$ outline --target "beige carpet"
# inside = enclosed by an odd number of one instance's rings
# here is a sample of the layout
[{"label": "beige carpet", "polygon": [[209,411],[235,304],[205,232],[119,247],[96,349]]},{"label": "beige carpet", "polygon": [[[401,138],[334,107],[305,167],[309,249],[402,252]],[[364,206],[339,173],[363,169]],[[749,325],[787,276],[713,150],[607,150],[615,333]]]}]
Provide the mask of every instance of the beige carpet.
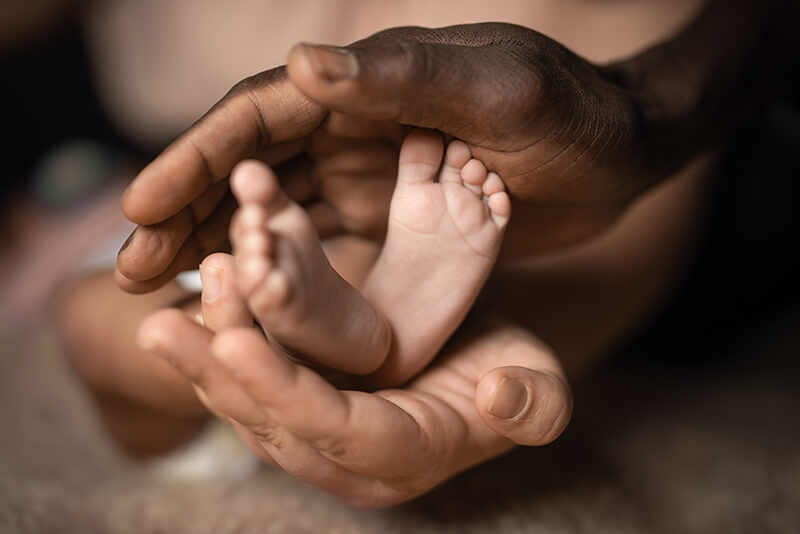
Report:
[{"label": "beige carpet", "polygon": [[684,533],[800,533],[800,307],[766,320],[762,326],[736,333],[724,358],[691,353],[691,347],[674,362],[665,354],[642,354],[619,361],[577,387],[576,417],[565,435],[550,447],[518,451],[466,473],[419,500],[387,510],[367,512],[353,510],[273,469],[262,467],[248,475],[242,471],[189,479],[165,474],[151,463],[136,463],[122,457],[102,434],[87,398],[62,361],[52,335],[46,327],[0,334],[0,532],[17,533],[335,533],[516,532],[575,533],[677,532]]}]

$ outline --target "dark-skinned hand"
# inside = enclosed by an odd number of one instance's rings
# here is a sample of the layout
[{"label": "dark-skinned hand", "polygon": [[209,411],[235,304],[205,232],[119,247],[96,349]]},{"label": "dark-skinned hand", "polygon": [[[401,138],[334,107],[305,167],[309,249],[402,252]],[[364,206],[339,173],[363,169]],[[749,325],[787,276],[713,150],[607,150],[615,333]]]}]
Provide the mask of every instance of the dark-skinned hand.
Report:
[{"label": "dark-skinned hand", "polygon": [[633,98],[603,76],[604,72],[538,32],[510,24],[488,23],[435,29],[401,28],[386,30],[342,49],[303,44],[292,48],[287,66],[260,73],[237,84],[218,104],[176,140],[138,175],[123,197],[124,214],[140,225],[119,255],[117,281],[126,291],[146,292],[162,285],[180,271],[193,268],[209,253],[227,248],[228,222],[235,205],[227,190],[227,176],[235,164],[246,158],[258,158],[274,166],[292,196],[307,206],[324,237],[343,232],[380,239],[384,230],[399,146],[408,125],[437,129],[469,144],[475,156],[504,178],[512,196],[516,216],[506,235],[505,255],[522,255],[571,243],[601,232],[651,180],[642,156],[645,150]]}]

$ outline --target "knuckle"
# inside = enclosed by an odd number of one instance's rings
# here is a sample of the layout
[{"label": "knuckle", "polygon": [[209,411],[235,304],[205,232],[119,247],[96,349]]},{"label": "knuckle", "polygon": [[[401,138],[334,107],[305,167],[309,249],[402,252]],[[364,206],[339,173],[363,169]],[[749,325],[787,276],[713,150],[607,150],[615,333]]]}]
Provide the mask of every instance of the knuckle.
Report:
[{"label": "knuckle", "polygon": [[[357,54],[362,69],[367,75],[362,77],[362,81],[367,87],[391,92],[398,96],[416,94],[420,89],[422,84],[429,84],[432,76],[437,74],[431,65],[428,56],[425,52],[425,45],[415,39],[400,35],[397,39],[380,41],[368,49],[352,48],[353,52]],[[385,106],[384,98],[378,93],[370,104],[377,106]]]},{"label": "knuckle", "polygon": [[346,440],[344,440],[339,436],[328,436],[315,441],[316,446],[320,453],[329,458],[340,460],[348,458],[351,448]]},{"label": "knuckle", "polygon": [[287,447],[289,439],[285,430],[269,422],[264,422],[248,426],[248,428],[256,437],[259,441],[266,442],[278,449],[283,449]]},{"label": "knuckle", "polygon": [[232,87],[221,101],[222,105],[230,101],[249,103],[252,107],[252,115],[257,139],[255,140],[256,148],[262,148],[270,145],[271,137],[267,119],[267,114],[261,100],[260,93],[265,90],[273,90],[276,83],[286,78],[285,68],[276,68],[248,77],[238,82]]},{"label": "knuckle", "polygon": [[286,78],[286,72],[284,67],[279,67],[274,69],[268,70],[245,78],[234,84],[224,97],[223,101],[231,99],[239,98],[253,92],[262,87],[269,86]]},{"label": "knuckle", "polygon": [[140,239],[143,246],[142,255],[149,258],[159,258],[165,255],[173,256],[177,250],[191,234],[194,227],[194,219],[189,207],[182,210],[166,221],[140,229],[146,239]]}]

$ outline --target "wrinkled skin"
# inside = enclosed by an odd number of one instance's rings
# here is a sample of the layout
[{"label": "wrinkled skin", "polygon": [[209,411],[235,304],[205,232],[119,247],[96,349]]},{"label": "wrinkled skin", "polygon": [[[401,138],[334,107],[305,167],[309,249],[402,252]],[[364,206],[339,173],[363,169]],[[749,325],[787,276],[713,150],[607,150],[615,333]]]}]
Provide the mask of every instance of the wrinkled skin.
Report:
[{"label": "wrinkled skin", "polygon": [[[208,409],[236,429],[248,447],[265,461],[327,491],[355,507],[374,508],[407,500],[427,491],[466,468],[510,450],[515,444],[542,445],[551,442],[564,430],[572,413],[572,397],[562,369],[552,352],[528,332],[496,316],[476,318],[449,343],[435,363],[401,389],[379,389],[371,393],[337,388],[309,367],[287,360],[255,328],[231,276],[224,276],[219,295],[202,301],[203,328],[178,309],[159,310],[142,322],[138,338],[143,347],[168,361],[179,375],[189,380]],[[527,390],[528,400],[516,417],[498,416],[492,409],[494,396],[505,376],[517,380]],[[235,268],[231,256],[215,253],[203,263],[230,274]]]},{"label": "wrinkled skin", "polygon": [[606,228],[659,171],[644,168],[646,149],[634,98],[604,77],[604,72],[538,32],[510,24],[486,23],[437,29],[401,28],[386,30],[342,50],[300,44],[291,51],[287,66],[258,74],[237,84],[224,98],[141,172],[123,197],[123,210],[140,227],[119,256],[117,281],[126,291],[146,292],[162,285],[181,270],[196,266],[208,253],[226,249],[227,224],[235,205],[227,190],[226,179],[233,166],[244,158],[256,158],[273,165],[293,197],[307,205],[323,235],[349,233],[380,239],[383,234],[399,147],[408,125],[434,128],[468,143],[476,157],[506,180],[515,206],[515,218],[507,232],[505,254],[517,256],[558,247],[592,236]]}]

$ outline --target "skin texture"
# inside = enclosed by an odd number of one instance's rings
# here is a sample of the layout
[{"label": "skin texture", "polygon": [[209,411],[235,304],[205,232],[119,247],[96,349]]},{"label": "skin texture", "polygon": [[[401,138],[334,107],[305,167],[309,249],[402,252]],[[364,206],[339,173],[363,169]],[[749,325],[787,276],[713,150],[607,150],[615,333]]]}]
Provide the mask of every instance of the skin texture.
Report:
[{"label": "skin texture", "polygon": [[[715,0],[678,36],[629,60],[606,66],[592,65],[541,33],[510,24],[486,23],[437,29],[397,28],[381,32],[343,49],[298,44],[289,55],[288,65],[245,79],[139,174],[122,201],[126,215],[141,226],[119,258],[117,280],[126,291],[145,292],[164,284],[180,270],[195,265],[208,253],[227,248],[224,227],[232,212],[223,182],[238,161],[254,157],[274,166],[296,198],[310,208],[323,236],[343,232],[375,238],[382,235],[399,144],[406,124],[437,129],[466,141],[476,158],[505,178],[517,213],[506,235],[506,255],[516,256],[560,247],[595,235],[607,227],[640,193],[669,175],[700,149],[721,139],[754,113],[771,93],[791,76],[774,58],[776,51],[797,50],[797,39],[782,20],[798,10],[794,3],[775,1],[770,9],[757,2],[737,2],[735,8]],[[721,32],[739,36],[729,47],[719,47]],[[547,232],[531,233],[530,228],[546,228]]]},{"label": "skin texture", "polygon": [[[203,307],[205,322],[217,335],[202,328],[179,310],[162,310],[147,318],[140,328],[138,337],[147,351],[166,359],[195,387],[210,410],[234,426],[251,449],[265,461],[322,488],[356,507],[381,507],[417,496],[462,470],[510,450],[514,444],[542,445],[556,439],[569,421],[573,400],[562,368],[551,349],[526,330],[496,315],[486,316],[480,310],[504,310],[547,334],[574,368],[596,360],[600,347],[645,316],[679,264],[674,252],[687,249],[686,230],[699,228],[697,217],[686,215],[675,224],[652,224],[652,213],[676,213],[698,203],[701,169],[696,169],[668,185],[667,189],[625,216],[625,223],[607,236],[608,242],[572,252],[536,269],[505,273],[491,289],[491,296],[446,346],[439,357],[416,378],[399,389],[357,392],[337,381],[332,383],[308,368],[286,360],[250,328],[238,328],[252,323],[240,311],[245,307],[235,290],[236,269],[232,257],[221,253],[208,257],[203,266],[213,266],[221,279],[212,284],[204,283]],[[503,301],[519,304],[505,310]],[[402,472],[397,469],[398,457],[403,459]],[[663,246],[678,238],[679,246]]]},{"label": "skin texture", "polygon": [[[407,28],[384,31],[343,51],[303,45],[293,49],[287,70],[277,69],[245,80],[139,175],[122,202],[128,217],[142,225],[119,259],[118,284],[130,291],[147,291],[166,283],[177,270],[193,265],[209,251],[225,249],[226,223],[233,209],[223,181],[235,163],[248,156],[275,164],[295,198],[306,204],[324,234],[347,233],[374,238],[382,237],[398,147],[407,123],[435,128],[466,141],[475,155],[506,178],[515,203],[516,225],[509,228],[507,255],[522,255],[582,240],[603,230],[641,192],[662,179],[701,147],[718,140],[748,117],[766,92],[746,75],[758,57],[787,42],[774,36],[773,13],[745,1],[726,11],[716,1],[681,35],[632,60],[601,68],[584,61],[539,33],[512,25],[490,24],[430,30]],[[337,391],[317,376],[280,358],[249,329],[231,328],[221,320],[222,333],[216,337],[174,310],[162,312],[145,322],[139,335],[146,348],[164,356],[201,391],[210,409],[231,421],[260,456],[358,506],[380,506],[415,496],[460,470],[509,449],[511,443],[542,444],[558,435],[567,421],[572,401],[550,352],[524,331],[496,319],[484,319],[470,335],[454,340],[437,363],[404,389],[367,395]],[[541,393],[547,402],[526,402],[523,417],[503,421],[488,414],[498,386],[511,376],[520,378],[527,393]],[[341,407],[339,425],[352,431],[341,437],[321,419],[302,420],[287,402],[301,398]],[[387,436],[409,440],[414,446],[398,453],[423,471],[393,472],[380,447]],[[390,433],[373,432],[369,424],[347,425],[353,405],[387,423]],[[738,30],[736,44],[715,54],[722,31]],[[770,61],[758,62],[759,81],[773,81]],[[674,92],[675,70],[693,75],[680,78],[683,91]],[[790,3],[776,2],[773,6],[794,9]],[[371,443],[373,454],[357,449]]]},{"label": "skin texture", "polygon": [[[693,248],[691,236],[701,232],[704,180],[708,173],[708,162],[699,162],[625,213],[621,223],[597,241],[536,263],[504,268],[498,277],[490,280],[487,293],[479,303],[480,309],[503,314],[536,333],[547,345],[534,341],[533,347],[553,346],[570,376],[582,375],[614,342],[648,316],[680,276],[681,268]],[[150,352],[135,345],[136,327],[143,318],[166,306],[181,307],[188,318],[194,320],[201,308],[206,327],[212,331],[254,325],[245,301],[223,296],[236,294],[237,277],[234,263],[227,254],[213,254],[204,260],[200,270],[203,281],[202,301],[186,302],[187,295],[173,284],[144,296],[132,296],[116,289],[110,272],[79,280],[62,297],[59,318],[62,342],[75,369],[92,392],[107,428],[118,443],[136,454],[159,452],[191,438],[207,414],[188,378]],[[513,352],[506,351],[504,343],[480,342],[469,358],[453,357],[447,367],[446,380],[429,380],[429,373],[443,377],[438,364],[423,370],[414,383],[427,384],[432,395],[439,386],[444,394],[450,388],[474,388],[472,395],[487,410],[492,403],[493,389],[511,371],[525,383],[528,367],[542,369],[548,358],[524,358],[508,368]],[[373,264],[375,253],[361,240],[341,237],[329,251],[332,263],[353,285],[360,286],[367,275],[363,266]],[[523,445],[541,443],[542,428],[550,428],[553,418],[540,416],[532,403],[528,413],[507,421],[486,417],[493,431]],[[184,328],[173,329],[168,321],[148,320],[175,354],[188,361],[209,342],[209,335],[188,336]],[[536,399],[553,407],[571,405],[570,391],[551,387],[552,400],[543,392]],[[321,375],[341,388],[354,388],[352,380],[326,371]],[[476,321],[469,321],[457,338],[474,340]],[[483,454],[469,460],[475,451],[454,449],[466,464],[481,461]],[[472,384],[484,373],[494,378],[477,386],[464,386],[464,375],[473,377]],[[519,339],[512,346],[524,346],[533,336],[514,334]],[[507,331],[524,333],[520,328],[508,325]],[[106,313],[107,309],[120,310],[115,316]],[[542,348],[540,352],[551,356],[551,350]],[[449,355],[453,343],[444,348]],[[494,448],[496,455],[506,449]],[[416,451],[422,456],[430,450]]]},{"label": "skin texture", "polygon": [[473,158],[464,142],[453,141],[445,152],[440,133],[419,128],[408,135],[401,148],[397,181],[390,209],[387,238],[359,293],[332,268],[323,250],[308,214],[281,191],[276,175],[260,162],[249,160],[238,165],[232,173],[231,187],[240,205],[229,233],[235,252],[238,287],[260,325],[274,344],[302,359],[358,375],[370,375],[370,379],[386,385],[401,385],[425,367],[436,355],[466,316],[495,264],[511,209],[502,179]]},{"label": "skin texture", "polygon": [[[311,369],[287,360],[258,332],[231,322],[227,311],[243,302],[230,283],[222,283],[223,290],[213,300],[214,306],[204,306],[204,321],[220,330],[217,336],[176,309],[161,310],[144,320],[137,337],[143,348],[167,360],[197,388],[201,400],[214,413],[233,425],[247,444],[261,459],[329,492],[355,507],[374,508],[404,501],[425,492],[464,469],[510,450],[514,444],[541,445],[554,440],[568,424],[573,403],[562,369],[550,350],[522,329],[498,318],[477,319],[445,348],[440,358],[421,376],[401,389],[378,390],[371,393],[338,389]],[[518,380],[523,396],[517,408],[493,401],[497,388],[506,376]],[[208,259],[227,274],[235,269],[231,256],[217,254]],[[509,412],[521,409],[519,416],[509,419]],[[490,409],[507,417],[492,415]]]},{"label": "skin texture", "polygon": [[[466,141],[477,158],[506,179],[511,196],[520,207],[507,235],[508,248],[518,254],[548,248],[586,237],[607,226],[642,187],[620,187],[621,177],[640,171],[634,160],[620,157],[636,153],[634,111],[624,94],[603,81],[592,66],[537,32],[508,24],[481,24],[434,31],[411,28],[386,31],[355,45],[348,54],[300,45],[291,52],[288,65],[289,80],[282,69],[261,74],[238,85],[213,111],[172,145],[141,173],[123,198],[123,208],[130,219],[144,225],[120,256],[118,281],[126,290],[141,291],[157,286],[205,252],[224,249],[224,235],[205,219],[222,218],[226,208],[214,209],[221,192],[217,187],[238,160],[252,156],[274,164],[284,161],[292,170],[275,169],[286,179],[313,183],[306,202],[322,195],[323,203],[317,217],[331,220],[318,223],[323,233],[343,232],[380,237],[385,225],[388,197],[364,202],[354,191],[386,193],[377,183],[393,180],[397,146],[407,123],[437,129]],[[331,81],[334,70],[355,67],[357,77]],[[317,101],[335,102],[341,113],[334,113],[308,100],[298,87]],[[551,230],[536,240],[524,229],[547,224]],[[592,176],[579,187],[561,176],[567,168],[573,176]],[[433,79],[422,80],[428,60],[440,64]],[[587,125],[575,119],[599,114],[599,122]],[[370,180],[369,191],[354,181]],[[328,182],[327,172],[335,174],[336,186]],[[434,37],[449,44],[427,44]],[[313,190],[313,184],[321,184],[322,192]],[[346,172],[358,168],[356,177]]]},{"label": "skin texture", "polygon": [[306,211],[287,197],[271,169],[256,161],[248,160],[237,166],[232,173],[232,189],[240,204],[231,227],[230,236],[235,252],[238,289],[265,333],[274,344],[297,357],[353,374],[366,374],[378,368],[385,357],[391,338],[388,323],[364,299],[361,294],[335,271],[328,260]]}]

